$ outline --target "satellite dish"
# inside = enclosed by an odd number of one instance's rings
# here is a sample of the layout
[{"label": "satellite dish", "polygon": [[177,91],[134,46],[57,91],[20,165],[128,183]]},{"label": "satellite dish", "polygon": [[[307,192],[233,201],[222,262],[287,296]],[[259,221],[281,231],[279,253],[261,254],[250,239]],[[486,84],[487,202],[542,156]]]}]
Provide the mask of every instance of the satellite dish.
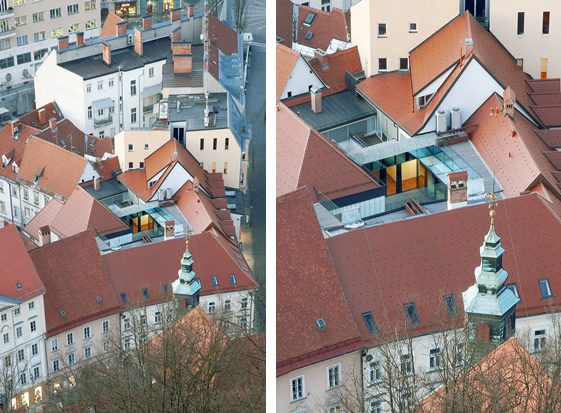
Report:
[{"label": "satellite dish", "polygon": [[22,73],[23,77],[25,78],[29,78],[30,76],[29,71],[28,69],[24,69]]},{"label": "satellite dish", "polygon": [[6,81],[8,81],[8,82],[12,80],[12,75],[9,73],[7,73],[5,77]]}]

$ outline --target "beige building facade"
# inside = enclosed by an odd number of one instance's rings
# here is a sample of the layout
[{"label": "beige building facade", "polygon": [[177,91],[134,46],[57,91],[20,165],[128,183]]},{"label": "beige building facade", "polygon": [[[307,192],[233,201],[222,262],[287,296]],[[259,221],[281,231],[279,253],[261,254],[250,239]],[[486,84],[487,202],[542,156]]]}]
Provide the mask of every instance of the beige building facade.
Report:
[{"label": "beige building facade", "polygon": [[145,159],[163,145],[170,140],[170,132],[167,130],[129,130],[118,133],[114,138],[114,143],[115,153],[119,158],[120,167],[123,172],[133,169],[138,169],[143,168]]},{"label": "beige building facade", "polygon": [[557,78],[561,76],[561,54],[559,50],[559,37],[561,33],[561,2],[554,0],[539,0],[532,2],[520,0],[494,0],[489,3],[490,13],[489,14],[490,30],[518,61],[524,71],[536,79],[545,78]]},{"label": "beige building facade", "polygon": [[408,52],[449,21],[458,15],[460,11],[460,5],[458,1],[443,0],[405,0],[397,2],[386,0],[363,0],[351,7],[351,44],[358,47],[363,69],[368,77],[380,72],[398,70],[408,70],[409,66],[408,57]]}]

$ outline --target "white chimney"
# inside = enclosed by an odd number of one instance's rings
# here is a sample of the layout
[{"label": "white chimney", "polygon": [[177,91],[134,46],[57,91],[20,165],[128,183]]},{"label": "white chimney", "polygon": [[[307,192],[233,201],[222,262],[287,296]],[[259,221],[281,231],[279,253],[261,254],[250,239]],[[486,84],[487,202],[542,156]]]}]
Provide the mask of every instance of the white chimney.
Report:
[{"label": "white chimney", "polygon": [[314,113],[321,113],[322,111],[322,97],[321,93],[317,88],[313,88],[310,92],[311,98],[311,108]]},{"label": "white chimney", "polygon": [[95,191],[99,191],[100,187],[99,177],[98,179],[98,177],[94,177],[93,184],[94,182],[94,189]]}]

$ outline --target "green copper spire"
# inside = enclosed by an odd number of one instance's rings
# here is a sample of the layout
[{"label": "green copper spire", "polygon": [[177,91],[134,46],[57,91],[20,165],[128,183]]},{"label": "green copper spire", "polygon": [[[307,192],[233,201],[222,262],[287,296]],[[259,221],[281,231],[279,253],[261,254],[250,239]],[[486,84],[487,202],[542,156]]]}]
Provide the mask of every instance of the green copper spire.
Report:
[{"label": "green copper spire", "polygon": [[174,281],[172,285],[173,289],[173,293],[178,307],[192,308],[198,305],[198,299],[201,288],[201,283],[199,279],[195,278],[195,273],[193,270],[193,259],[189,249],[189,238],[186,238],[186,248],[181,260],[181,267],[178,271],[178,279]]}]

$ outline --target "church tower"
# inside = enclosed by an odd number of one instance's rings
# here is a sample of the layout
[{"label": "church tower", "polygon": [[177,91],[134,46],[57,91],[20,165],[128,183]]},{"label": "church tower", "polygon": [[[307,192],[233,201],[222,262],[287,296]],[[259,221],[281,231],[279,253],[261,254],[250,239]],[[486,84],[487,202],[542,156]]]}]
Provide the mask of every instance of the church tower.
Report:
[{"label": "church tower", "polygon": [[516,305],[520,301],[510,289],[505,286],[508,275],[502,266],[502,258],[504,251],[500,239],[495,230],[494,223],[496,215],[496,198],[491,194],[490,213],[490,228],[480,249],[481,263],[475,270],[475,284],[462,294],[466,320],[466,327],[468,352],[474,355],[476,360],[480,359],[496,347],[515,334]]},{"label": "church tower", "polygon": [[193,259],[189,249],[189,238],[186,238],[186,248],[181,261],[181,267],[178,271],[178,278],[172,284],[174,298],[177,310],[180,314],[199,305],[199,295],[201,288],[201,281],[197,278],[195,278],[195,273],[193,270]]}]

